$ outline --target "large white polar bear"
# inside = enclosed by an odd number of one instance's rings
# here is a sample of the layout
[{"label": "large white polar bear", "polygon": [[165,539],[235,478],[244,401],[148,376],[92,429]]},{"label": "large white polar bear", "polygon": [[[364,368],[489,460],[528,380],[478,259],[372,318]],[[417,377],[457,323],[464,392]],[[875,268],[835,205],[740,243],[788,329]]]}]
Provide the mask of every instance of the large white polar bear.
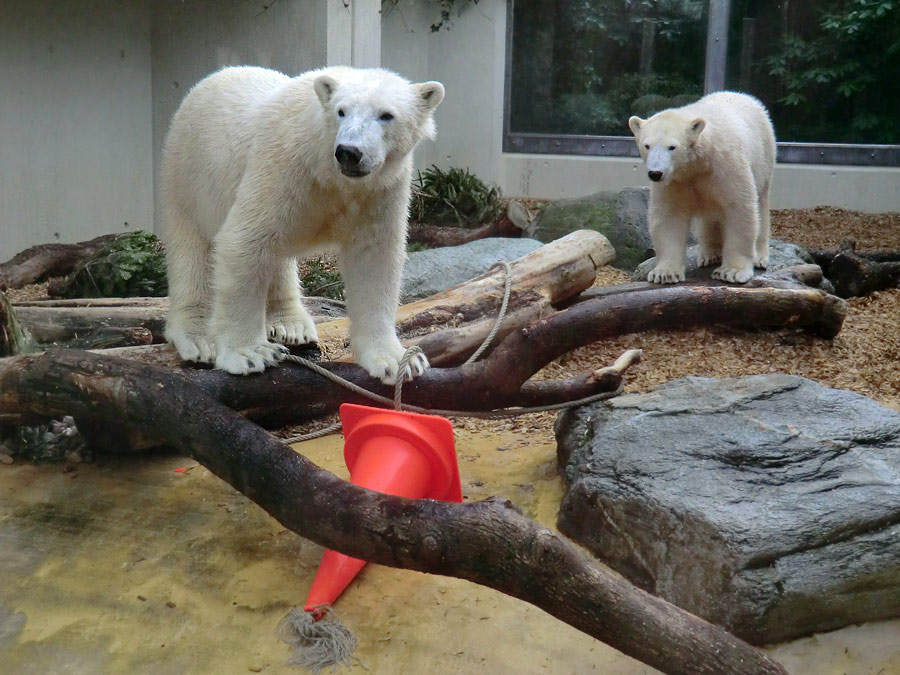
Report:
[{"label": "large white polar bear", "polygon": [[692,220],[698,244],[698,265],[705,266],[722,261],[712,276],[727,282],[745,283],[753,277],[753,266],[765,268],[768,262],[768,245],[770,233],[769,192],[775,161],[776,146],[773,128],[766,109],[755,97],[733,92],[716,92],[692,104],[659,112],[646,120],[633,116],[628,122],[647,167],[651,185],[648,219],[650,233],[658,261],[647,279],[654,283],[674,283],[685,279],[685,254]]},{"label": "large white polar bear", "polygon": [[[175,114],[164,149],[161,172],[161,201],[171,303],[165,335],[184,360],[207,362],[236,375],[257,372],[281,359],[287,350],[279,343],[298,344],[317,340],[315,325],[302,304],[295,258],[324,250],[336,250],[346,289],[352,352],[366,372],[388,383],[395,382],[404,350],[396,336],[394,324],[405,251],[413,149],[421,139],[435,137],[433,112],[445,95],[440,82],[411,83],[388,70],[332,67],[291,77],[259,67],[228,67],[207,77],[191,90]],[[421,355],[412,362],[414,376],[429,366]]]}]

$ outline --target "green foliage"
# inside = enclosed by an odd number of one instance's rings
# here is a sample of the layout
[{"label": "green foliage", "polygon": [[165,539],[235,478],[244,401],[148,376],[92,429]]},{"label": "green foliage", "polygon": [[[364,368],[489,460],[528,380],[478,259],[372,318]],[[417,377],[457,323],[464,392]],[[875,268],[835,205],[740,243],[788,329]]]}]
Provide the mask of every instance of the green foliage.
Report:
[{"label": "green foliage", "polygon": [[77,264],[72,273],[55,290],[55,295],[68,298],[165,296],[168,292],[163,248],[156,236],[149,232],[140,230],[135,232],[123,234],[106,244],[93,255],[85,258]]},{"label": "green foliage", "polygon": [[[439,19],[429,27],[431,32],[438,32],[442,29],[449,29],[452,25],[452,20],[454,12],[458,16],[467,5],[477,5],[480,0],[430,0],[431,4],[437,5],[439,12]],[[397,8],[400,4],[401,0],[382,0],[382,14],[385,15]]]},{"label": "green foliage", "polygon": [[423,242],[407,242],[407,253],[411,253],[418,252],[426,250],[430,250],[432,247],[427,244]]},{"label": "green foliage", "polygon": [[[647,106],[650,99],[644,98],[639,112],[634,106],[637,100],[651,95],[668,99],[681,95],[696,100],[702,92],[706,2],[699,0],[574,0],[564,3],[553,0],[533,0],[515,3],[512,52],[510,124],[513,131],[555,134],[629,135],[627,120],[630,115],[657,112],[656,105]],[[645,30],[653,35],[653,61],[650,72],[639,73],[642,63],[642,48]]]},{"label": "green foliage", "polygon": [[777,92],[775,117],[786,121],[778,127],[780,135],[791,140],[813,140],[819,142],[896,143],[900,137],[900,121],[896,112],[900,106],[900,90],[896,83],[896,73],[900,72],[900,3],[895,0],[831,0],[817,8],[813,25],[792,25],[764,62],[764,70],[774,81]]},{"label": "green foliage", "polygon": [[307,260],[302,263],[300,269],[301,282],[306,295],[324,297],[336,300],[344,300],[344,282],[333,260],[320,257]]},{"label": "green foliage", "polygon": [[419,223],[472,227],[494,220],[502,212],[502,204],[499,190],[495,187],[490,187],[466,169],[452,168],[445,171],[433,166],[419,173],[413,184],[413,194],[411,202],[411,221]]}]

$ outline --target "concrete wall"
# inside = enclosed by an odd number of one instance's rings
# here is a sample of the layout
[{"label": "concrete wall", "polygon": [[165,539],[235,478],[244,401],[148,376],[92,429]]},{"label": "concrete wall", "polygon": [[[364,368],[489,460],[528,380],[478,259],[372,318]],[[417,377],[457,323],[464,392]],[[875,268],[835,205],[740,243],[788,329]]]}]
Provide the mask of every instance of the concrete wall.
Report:
[{"label": "concrete wall", "polygon": [[30,2],[0,0],[0,262],[31,245],[56,241],[73,242],[108,232],[151,227],[153,217],[149,4],[118,0],[34,0]]},{"label": "concrete wall", "polygon": [[[256,65],[272,68],[288,74],[294,74],[324,65],[328,55],[327,0],[283,0],[276,2],[268,0],[193,0],[158,0],[154,5],[151,36],[153,97],[152,112],[152,143],[155,172],[157,176],[162,147],[171,118],[180,102],[194,84],[207,75],[227,65]],[[342,8],[343,3],[331,3]]]}]

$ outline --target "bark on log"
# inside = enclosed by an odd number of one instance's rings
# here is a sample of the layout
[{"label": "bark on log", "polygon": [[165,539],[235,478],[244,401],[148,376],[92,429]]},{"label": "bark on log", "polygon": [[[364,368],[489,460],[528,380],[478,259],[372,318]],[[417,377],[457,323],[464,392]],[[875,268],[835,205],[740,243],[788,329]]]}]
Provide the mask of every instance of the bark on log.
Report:
[{"label": "bark on log", "polygon": [[822,268],[825,274],[835,287],[835,291],[841,298],[854,297],[867,295],[875,291],[900,286],[900,251],[883,251],[857,252],[855,239],[849,238],[842,241],[837,251],[810,251],[813,258]]},{"label": "bark on log", "polygon": [[31,247],[19,253],[9,260],[0,264],[0,290],[11,288],[19,288],[28,284],[35,283],[51,276],[59,276],[70,273],[81,259],[96,252],[102,245],[116,238],[118,234],[109,234],[84,242],[72,244],[47,244]]},{"label": "bark on log", "polygon": [[521,236],[522,230],[507,218],[503,217],[495,221],[472,228],[433,225],[425,224],[410,224],[408,231],[408,241],[434,247],[456,246],[489,237],[507,237],[516,238]]},{"label": "bark on log", "polygon": [[65,345],[69,347],[86,349],[119,346],[140,345],[164,342],[165,317],[169,301],[165,298],[102,298],[97,299],[36,301],[15,303],[13,307],[16,317],[29,330],[36,342],[42,345]]},{"label": "bark on log", "polygon": [[[511,503],[496,498],[467,504],[397,498],[360,488],[320,468],[177,375],[156,368],[74,351],[56,351],[38,356],[21,356],[0,360],[0,413],[71,414],[114,422],[127,418],[129,425],[187,453],[266,510],[285,527],[324,546],[377,563],[470,580],[534,604],[563,621],[664,672],[682,675],[785,675],[786,671],[769,657],[721,629],[639,589],[595,563],[562,536],[524,517]],[[177,420],[177,424],[159,424],[160,419]]]}]

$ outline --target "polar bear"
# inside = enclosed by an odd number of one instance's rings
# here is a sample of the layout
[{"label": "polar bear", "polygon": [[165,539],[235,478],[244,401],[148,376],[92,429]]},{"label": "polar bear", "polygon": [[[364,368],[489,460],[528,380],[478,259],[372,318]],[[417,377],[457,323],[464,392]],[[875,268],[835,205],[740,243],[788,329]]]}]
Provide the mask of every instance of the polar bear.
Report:
[{"label": "polar bear", "polygon": [[[316,325],[302,305],[296,257],[335,250],[346,288],[351,348],[358,364],[383,383],[395,383],[403,350],[394,328],[405,249],[412,170],[412,151],[422,138],[435,138],[433,113],[445,95],[441,82],[411,83],[389,70],[333,67],[311,71],[292,78],[264,67],[227,67],[205,78],[190,91],[174,115],[163,152],[161,171],[161,208],[170,292],[166,336],[183,360],[208,362],[235,375],[261,371],[281,359],[288,350],[280,343],[297,344],[317,341]],[[429,363],[419,354],[412,362],[413,375],[420,375]]]},{"label": "polar bear", "polygon": [[692,221],[698,244],[698,265],[705,266],[722,261],[711,276],[727,282],[745,283],[753,277],[753,267],[767,267],[770,230],[769,191],[775,163],[776,145],[774,131],[767,111],[756,98],[735,92],[717,92],[705,96],[695,103],[662,111],[645,120],[633,115],[628,122],[648,171],[651,184],[648,218],[650,235],[657,255],[657,264],[647,277],[652,283],[675,283],[685,279],[685,254]]}]

